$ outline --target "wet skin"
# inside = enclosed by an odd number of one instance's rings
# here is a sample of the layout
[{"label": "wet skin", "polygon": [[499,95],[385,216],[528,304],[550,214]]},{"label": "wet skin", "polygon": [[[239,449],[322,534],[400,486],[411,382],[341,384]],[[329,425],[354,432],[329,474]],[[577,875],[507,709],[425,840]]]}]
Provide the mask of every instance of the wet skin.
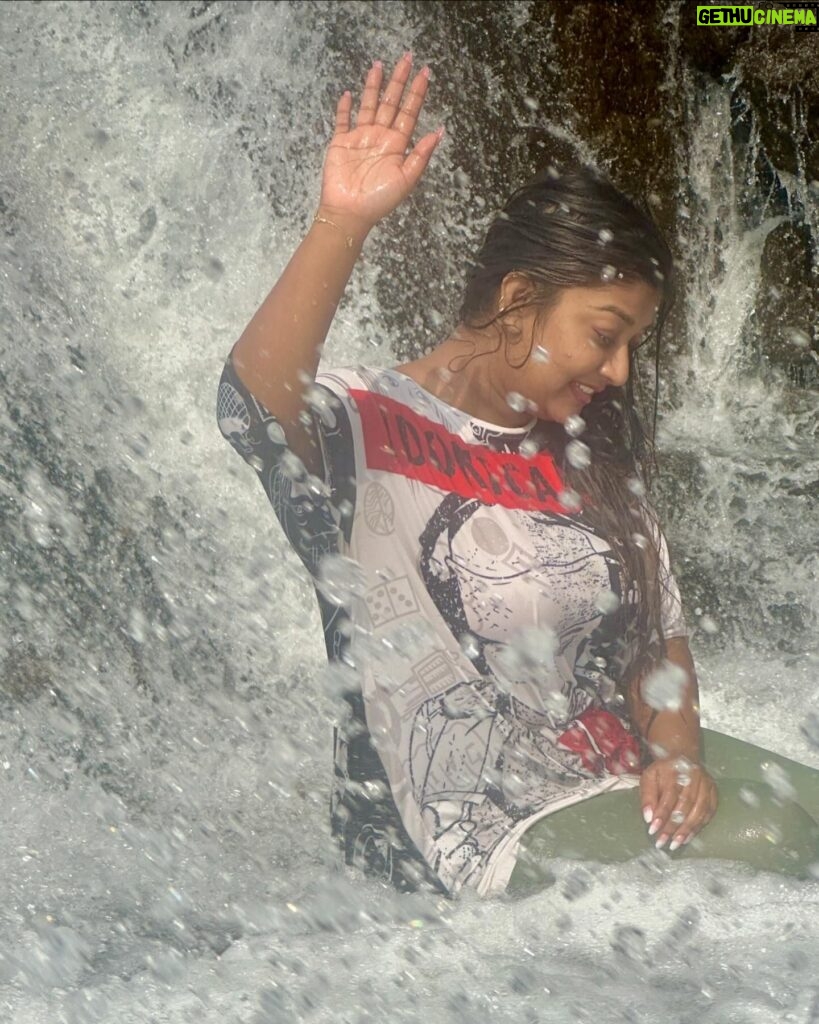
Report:
[{"label": "wet skin", "polygon": [[[531,282],[523,274],[508,274],[499,290],[498,308],[507,310],[498,322],[480,331],[461,325],[429,355],[398,368],[441,399],[478,418],[509,427],[523,426],[533,417],[560,422],[580,413],[596,392],[626,383],[629,372],[629,350],[639,345],[654,324],[661,293],[643,281],[564,289],[551,309],[545,310],[535,302],[520,308],[513,308],[534,298]],[[524,397],[529,408],[510,408],[508,397],[512,392]]]}]

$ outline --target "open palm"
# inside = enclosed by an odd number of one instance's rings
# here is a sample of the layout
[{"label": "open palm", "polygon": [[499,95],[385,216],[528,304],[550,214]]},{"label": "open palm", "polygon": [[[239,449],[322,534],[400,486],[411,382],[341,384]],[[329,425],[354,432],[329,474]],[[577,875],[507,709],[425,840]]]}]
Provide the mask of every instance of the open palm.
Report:
[{"label": "open palm", "polygon": [[406,54],[398,63],[388,84],[380,97],[383,70],[379,61],[375,63],[368,74],[355,126],[351,128],[352,97],[348,91],[338,101],[335,132],[325,159],[321,198],[322,207],[371,226],[392,211],[415,187],[442,135],[440,129],[421,138],[412,150],[407,153],[428,86],[429,76],[426,67],[415,76],[409,89],[404,95],[412,64],[412,55]]}]

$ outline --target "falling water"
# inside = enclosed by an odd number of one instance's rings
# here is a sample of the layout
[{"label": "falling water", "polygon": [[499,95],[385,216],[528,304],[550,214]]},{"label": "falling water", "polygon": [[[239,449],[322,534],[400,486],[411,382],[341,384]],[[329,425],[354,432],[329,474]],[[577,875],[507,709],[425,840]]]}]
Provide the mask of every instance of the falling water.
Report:
[{"label": "falling water", "polygon": [[[327,837],[329,739],[337,707],[325,680],[318,620],[310,588],[250,475],[220,440],[213,421],[214,390],[223,357],[305,229],[313,206],[334,95],[357,79],[369,56],[395,57],[420,32],[414,10],[402,4],[139,3],[15,4],[6,8],[0,30],[5,108],[0,149],[3,268],[0,680],[0,766],[5,812],[0,841],[0,1011],[16,1024],[167,1021],[529,1021],[815,1021],[819,1004],[815,884],[759,876],[732,864],[672,864],[661,854],[619,868],[556,861],[554,886],[528,900],[446,904],[429,897],[399,897],[341,867]],[[687,313],[692,345],[665,372],[672,386],[662,428],[671,476],[662,497],[698,635],[707,721],[818,764],[802,726],[815,700],[816,540],[806,501],[816,476],[815,405],[742,355],[764,236],[781,210],[747,223],[738,213],[726,86],[695,96],[692,83],[688,263],[699,268]],[[468,175],[451,136],[438,155],[422,195],[381,237],[409,236],[402,264],[374,237],[327,346],[327,363],[389,363],[406,343],[384,301],[428,274],[413,255],[414,214],[434,215],[424,240],[453,294],[461,255],[478,234],[480,172],[496,157],[479,153]],[[467,112],[431,104],[428,119],[478,122],[486,92],[462,99]],[[500,11],[525,28],[530,7],[522,2]],[[435,74],[458,81],[457,52]],[[804,179],[791,185],[803,206],[811,188]],[[521,125],[538,115],[520,99]]]},{"label": "falling water", "polygon": [[[819,612],[817,589],[819,538],[814,514],[816,481],[819,476],[819,406],[814,393],[794,388],[785,375],[761,361],[751,322],[762,291],[762,256],[767,235],[790,215],[817,216],[803,184],[791,179],[784,213],[770,195],[757,201],[749,218],[740,212],[758,153],[755,133],[740,151],[732,145],[730,85],[714,85],[690,97],[692,126],[682,234],[686,264],[692,272],[686,314],[690,345],[671,368],[666,388],[671,400],[663,420],[659,448],[676,472],[663,488],[668,517],[681,558],[680,568],[704,650],[706,707],[717,692],[726,702],[710,719],[714,726],[809,762],[814,755],[804,734],[782,718],[781,702],[791,700],[797,721],[816,704]],[[737,652],[753,653],[753,669]]]}]

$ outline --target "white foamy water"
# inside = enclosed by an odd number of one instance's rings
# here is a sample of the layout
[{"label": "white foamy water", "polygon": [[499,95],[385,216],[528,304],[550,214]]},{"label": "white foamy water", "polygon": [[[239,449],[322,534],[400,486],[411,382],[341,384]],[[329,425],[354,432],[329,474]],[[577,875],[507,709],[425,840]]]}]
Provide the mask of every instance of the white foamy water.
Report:
[{"label": "white foamy water", "polygon": [[[3,269],[0,706],[0,776],[4,810],[0,841],[0,1018],[19,1024],[107,1022],[477,1021],[522,1022],[805,1022],[819,1020],[817,886],[724,864],[671,864],[663,854],[617,868],[557,861],[553,887],[525,900],[447,902],[395,894],[341,867],[327,834],[331,728],[338,709],[322,675],[324,656],[311,587],[283,539],[257,483],[217,434],[213,410],[221,360],[292,251],[312,212],[334,95],[357,81],[367,56],[395,57],[413,41],[413,20],[402,4],[53,4],[8,6],[0,23],[4,115],[0,150]],[[673,366],[674,408],[665,418],[664,445],[696,463],[700,499],[670,510],[671,543],[714,581],[695,621],[717,629],[698,636],[706,722],[819,766],[801,726],[817,702],[816,657],[807,646],[815,616],[815,538],[803,492],[816,477],[815,406],[752,370],[730,377],[750,294],[746,277],[710,276],[712,291],[695,293],[690,317],[710,343]],[[328,362],[389,363],[395,344],[379,302],[376,237],[328,343]],[[440,244],[473,236],[448,185],[457,170],[447,142],[425,187],[439,192]],[[719,98],[698,110],[704,129],[692,158],[692,181],[704,205],[735,201],[723,182],[704,183],[715,162],[705,143]],[[744,228],[737,218],[721,244],[757,277],[763,227]],[[753,646],[742,622],[767,630],[770,644]],[[432,124],[449,112],[450,135],[467,112],[429,111]],[[458,55],[436,75],[456,75]]]}]

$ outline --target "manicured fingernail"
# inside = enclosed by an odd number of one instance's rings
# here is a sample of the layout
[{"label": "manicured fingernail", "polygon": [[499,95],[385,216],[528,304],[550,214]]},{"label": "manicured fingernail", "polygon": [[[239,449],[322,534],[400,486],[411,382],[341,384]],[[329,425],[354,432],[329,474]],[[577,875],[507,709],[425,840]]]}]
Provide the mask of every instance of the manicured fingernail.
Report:
[{"label": "manicured fingernail", "polygon": [[373,68],[382,69],[383,67],[383,62],[380,60],[375,60],[373,63]]},{"label": "manicured fingernail", "polygon": [[693,840],[694,836],[692,833],[692,835],[688,835],[683,841],[683,845],[687,845]]},{"label": "manicured fingernail", "polygon": [[652,820],[653,816],[653,808],[649,806],[643,807],[643,817],[646,824],[650,824]]},{"label": "manicured fingernail", "polygon": [[429,78],[431,73],[429,65],[425,65],[421,70],[420,73],[424,78]]},{"label": "manicured fingernail", "polygon": [[657,841],[656,840],[655,847],[658,849],[660,849],[665,845],[668,840],[668,835],[661,835]]},{"label": "manicured fingernail", "polygon": [[649,836],[653,836],[657,832],[661,826],[662,822],[658,817],[652,823],[648,831]]},{"label": "manicured fingernail", "polygon": [[682,844],[682,842],[676,839],[673,839],[669,846],[669,852],[672,852],[679,848]]}]

